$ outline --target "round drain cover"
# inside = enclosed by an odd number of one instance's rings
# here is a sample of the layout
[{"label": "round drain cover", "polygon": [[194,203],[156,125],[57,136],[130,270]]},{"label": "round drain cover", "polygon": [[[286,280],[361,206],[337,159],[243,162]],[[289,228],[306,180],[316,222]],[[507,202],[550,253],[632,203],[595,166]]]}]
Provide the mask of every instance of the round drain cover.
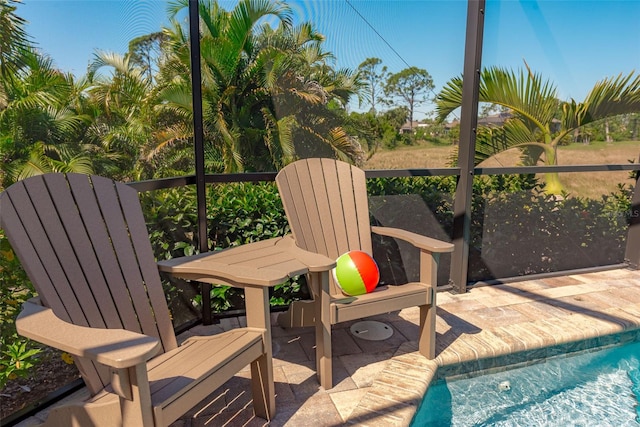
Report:
[{"label": "round drain cover", "polygon": [[388,325],[384,323],[376,321],[360,321],[351,326],[350,330],[353,336],[367,340],[378,341],[387,339],[393,335],[393,329]]}]

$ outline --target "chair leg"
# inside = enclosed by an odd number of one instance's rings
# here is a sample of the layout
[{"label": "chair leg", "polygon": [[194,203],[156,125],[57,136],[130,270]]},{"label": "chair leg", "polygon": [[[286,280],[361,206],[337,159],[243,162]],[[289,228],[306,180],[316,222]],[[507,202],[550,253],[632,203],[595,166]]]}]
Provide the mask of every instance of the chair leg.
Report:
[{"label": "chair leg", "polygon": [[127,369],[128,371],[128,378],[131,388],[132,400],[130,400],[120,397],[120,402],[122,417],[123,426],[134,425],[143,427],[154,426],[154,418],[152,408],[150,391],[146,367],[146,362]]},{"label": "chair leg", "polygon": [[333,388],[332,373],[331,312],[330,306],[331,300],[329,290],[329,279],[328,272],[309,273],[310,278],[311,288],[314,294],[315,308],[315,316],[316,320],[315,325],[316,349],[316,370],[319,382],[322,387],[327,390]]},{"label": "chair leg", "polygon": [[275,395],[272,366],[272,358],[270,354],[263,356],[251,363],[251,378],[253,402],[255,415],[266,420],[271,420],[275,415]]},{"label": "chair leg", "polygon": [[420,325],[419,350],[422,355],[429,359],[435,359],[436,343],[436,295],[438,262],[440,257],[440,253],[431,253],[425,250],[421,250],[420,255],[420,281],[429,285],[429,293],[427,296],[426,304],[420,306]]},{"label": "chair leg", "polygon": [[306,327],[315,326],[315,313],[314,309],[315,305],[315,301],[313,300],[305,300],[293,301],[286,312],[281,313],[278,317],[278,324],[283,328]]},{"label": "chair leg", "polygon": [[436,308],[435,303],[432,304],[420,306],[420,323],[419,346],[419,352],[428,359],[435,359],[436,337],[435,329],[436,325]]}]

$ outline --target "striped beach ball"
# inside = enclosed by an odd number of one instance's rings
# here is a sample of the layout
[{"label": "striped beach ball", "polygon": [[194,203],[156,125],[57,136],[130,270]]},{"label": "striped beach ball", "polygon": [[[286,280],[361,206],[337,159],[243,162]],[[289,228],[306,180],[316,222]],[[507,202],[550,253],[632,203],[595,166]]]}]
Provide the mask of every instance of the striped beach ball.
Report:
[{"label": "striped beach ball", "polygon": [[341,288],[344,293],[352,296],[365,294],[373,291],[377,285],[380,277],[378,266],[372,257],[366,253],[361,251],[350,251],[341,255],[336,261],[336,266],[333,270],[333,276],[337,285]]}]

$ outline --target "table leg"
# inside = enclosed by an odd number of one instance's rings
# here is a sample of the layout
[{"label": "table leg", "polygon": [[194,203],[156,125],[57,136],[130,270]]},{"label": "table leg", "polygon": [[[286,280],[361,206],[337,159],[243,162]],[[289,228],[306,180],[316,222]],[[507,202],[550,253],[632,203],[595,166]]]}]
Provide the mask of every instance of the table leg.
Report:
[{"label": "table leg", "polygon": [[264,339],[265,354],[257,360],[251,364],[252,391],[255,411],[257,416],[270,420],[275,416],[275,393],[273,371],[271,329],[268,289],[267,287],[256,287],[246,286],[245,290],[247,325],[249,327],[265,329],[266,331]]},{"label": "table leg", "polygon": [[205,326],[213,324],[211,302],[211,295],[212,285],[208,283],[200,283],[201,292],[202,300],[202,321]]}]

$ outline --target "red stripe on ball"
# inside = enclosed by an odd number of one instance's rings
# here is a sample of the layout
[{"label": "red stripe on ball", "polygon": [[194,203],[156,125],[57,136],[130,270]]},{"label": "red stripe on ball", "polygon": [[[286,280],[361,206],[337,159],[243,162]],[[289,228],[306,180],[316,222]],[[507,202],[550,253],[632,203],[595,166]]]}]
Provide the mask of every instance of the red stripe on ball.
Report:
[{"label": "red stripe on ball", "polygon": [[367,293],[373,291],[377,285],[380,279],[378,266],[371,256],[364,252],[360,251],[351,251],[349,254],[357,269],[364,283]]}]

